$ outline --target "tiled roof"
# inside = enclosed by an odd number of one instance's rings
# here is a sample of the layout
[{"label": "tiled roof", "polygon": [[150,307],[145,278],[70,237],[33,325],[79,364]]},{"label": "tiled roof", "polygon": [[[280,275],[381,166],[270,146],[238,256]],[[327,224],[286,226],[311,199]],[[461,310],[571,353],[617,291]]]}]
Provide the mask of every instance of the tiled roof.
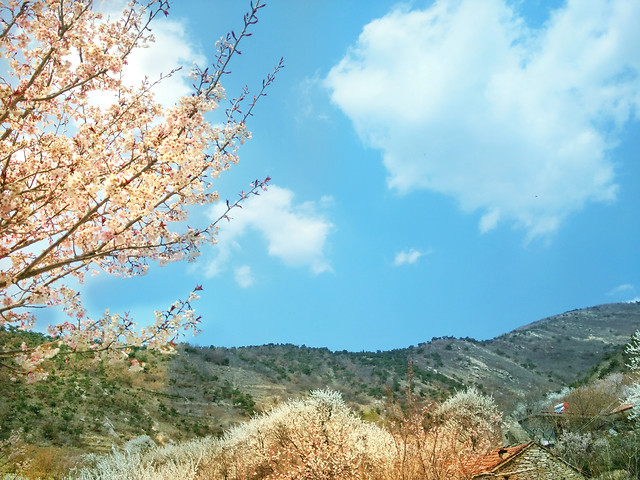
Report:
[{"label": "tiled roof", "polygon": [[621,405],[607,414],[608,415],[612,415],[626,411],[631,409],[635,406],[631,403],[628,402]]},{"label": "tiled roof", "polygon": [[482,473],[487,473],[492,471],[499,466],[528,448],[533,442],[528,442],[523,444],[514,446],[496,448],[483,455],[472,457],[465,462],[465,469],[467,474],[471,477],[478,475]]},{"label": "tiled roof", "polygon": [[597,417],[614,415],[634,408],[634,404],[627,402],[622,404],[613,410],[609,412],[605,413],[591,414],[578,413],[567,411],[560,412],[552,411],[542,411],[538,414],[530,415],[533,416],[572,416],[570,415],[581,417]]}]

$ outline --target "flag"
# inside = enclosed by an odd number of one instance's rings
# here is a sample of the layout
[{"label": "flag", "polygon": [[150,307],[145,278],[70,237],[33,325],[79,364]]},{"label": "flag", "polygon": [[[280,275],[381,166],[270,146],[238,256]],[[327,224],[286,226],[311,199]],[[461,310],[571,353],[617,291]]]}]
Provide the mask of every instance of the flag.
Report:
[{"label": "flag", "polygon": [[554,407],[554,412],[557,413],[561,413],[565,411],[568,407],[568,403],[566,401],[555,406]]}]

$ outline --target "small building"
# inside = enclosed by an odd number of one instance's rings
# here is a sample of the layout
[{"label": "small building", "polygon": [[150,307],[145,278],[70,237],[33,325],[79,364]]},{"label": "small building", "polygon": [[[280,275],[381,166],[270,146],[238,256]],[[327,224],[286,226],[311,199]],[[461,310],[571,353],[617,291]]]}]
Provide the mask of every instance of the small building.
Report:
[{"label": "small building", "polygon": [[529,415],[517,421],[519,425],[528,433],[529,437],[545,446],[555,444],[565,430],[581,429],[588,425],[589,431],[608,431],[612,429],[618,432],[633,430],[633,424],[628,421],[628,415],[634,407],[631,403],[627,402],[608,412],[593,414],[576,413],[571,411],[570,407],[566,402],[555,406],[553,411],[544,411]]},{"label": "small building", "polygon": [[528,442],[520,445],[497,448],[483,455],[468,459],[465,463],[467,478],[477,480],[583,480],[588,477],[578,469],[572,466],[540,445],[534,442]]}]

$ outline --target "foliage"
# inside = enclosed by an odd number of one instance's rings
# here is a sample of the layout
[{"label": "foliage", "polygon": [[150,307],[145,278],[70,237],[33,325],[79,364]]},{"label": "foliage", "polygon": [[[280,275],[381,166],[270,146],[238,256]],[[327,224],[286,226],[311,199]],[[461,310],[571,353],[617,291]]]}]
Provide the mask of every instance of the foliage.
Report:
[{"label": "foliage", "polygon": [[447,429],[457,432],[458,441],[462,444],[468,444],[472,451],[484,450],[495,445],[500,438],[500,423],[502,415],[492,398],[479,392],[476,388],[471,387],[463,391],[459,392],[447,400],[437,408],[436,414],[440,421]]},{"label": "foliage", "polygon": [[290,401],[279,405],[252,420],[229,431],[221,441],[219,453],[202,471],[205,478],[319,479],[334,478],[347,479],[358,478],[378,472],[389,461],[391,438],[385,431],[374,425],[364,423],[350,412],[338,392],[317,390],[308,399]]},{"label": "foliage", "polygon": [[405,405],[396,403],[391,405],[391,421],[390,428],[394,435],[396,450],[395,471],[401,473],[397,478],[443,479],[464,478],[470,462],[498,444],[500,440],[500,431],[501,415],[492,398],[484,395],[473,388],[458,392],[440,405],[418,406],[408,387]]},{"label": "foliage", "polygon": [[[632,372],[625,374],[610,374],[573,389],[567,389],[553,401],[564,400],[569,404],[568,413],[557,417],[557,426],[559,433],[558,440],[554,446],[554,452],[570,463],[599,478],[636,478],[640,472],[640,426],[638,408],[640,401],[640,383],[637,376],[640,371],[640,332],[635,332],[625,350],[629,358],[627,365]],[[632,406],[628,414],[629,420],[625,420],[624,413],[610,414],[615,408],[626,403]]]},{"label": "foliage", "polygon": [[[408,415],[408,392],[415,408],[414,431],[434,434],[446,431],[437,420],[436,412],[443,401],[431,395],[429,388],[440,383],[435,374],[411,348],[387,352],[331,352],[325,349],[272,344],[258,347],[237,348],[177,346],[180,356],[166,356],[144,349],[133,349],[129,356],[146,363],[145,371],[137,374],[130,373],[124,364],[96,363],[80,356],[57,355],[47,368],[51,373],[49,381],[29,385],[21,380],[14,382],[0,378],[0,432],[6,437],[12,429],[24,427],[23,439],[36,455],[38,449],[59,448],[58,459],[66,458],[80,447],[86,452],[104,452],[104,446],[116,445],[141,434],[148,435],[161,445],[204,435],[219,435],[225,428],[246,420],[247,410],[241,400],[248,397],[258,411],[313,389],[329,387],[343,391],[345,400],[359,418],[376,422],[394,437],[394,451],[414,452],[403,463],[396,463],[386,478],[409,478],[409,472],[423,472],[414,436],[397,437],[403,417]],[[604,435],[610,447],[599,457],[603,462],[589,467],[594,474],[618,470],[637,475],[638,437],[627,433],[631,425],[618,416],[599,416],[603,422],[579,415],[555,416],[563,431],[584,434],[589,432],[594,442]],[[578,394],[587,402],[591,397],[605,401],[586,410],[597,412],[610,410],[619,404],[609,402],[622,396],[632,376],[617,374],[591,381],[592,391],[585,385],[565,391],[528,411],[532,413],[547,411],[570,395]],[[478,346],[465,342],[461,348],[457,342],[448,339],[436,345],[446,365],[448,378],[457,379],[466,375],[447,355],[446,345],[453,342],[451,354],[457,355],[466,345],[477,359],[487,360]],[[1,343],[18,345],[23,341],[32,345],[47,340],[32,332],[0,330]],[[374,389],[388,393],[396,379],[398,384],[396,407],[385,408],[383,401],[366,393]],[[471,439],[440,436],[439,452],[445,453],[445,437],[452,447],[462,440],[464,449],[472,443]],[[418,361],[423,367],[413,366],[414,380],[405,381],[409,359]],[[523,384],[529,377],[518,377],[518,370],[513,370],[512,383]],[[507,385],[499,391],[513,398],[514,394]],[[624,327],[611,338],[627,337]],[[428,358],[432,344],[420,346]],[[510,437],[509,442],[524,442],[526,438]],[[307,366],[312,370],[311,376],[303,373]],[[581,376],[586,372],[575,369],[575,376]],[[496,387],[486,381],[489,392]],[[559,363],[558,368],[566,368],[566,364]],[[407,425],[403,432],[411,433]]]},{"label": "foliage", "polygon": [[[60,306],[72,319],[48,329],[53,341],[38,346],[0,352],[0,357],[12,359],[0,363],[17,375],[25,375],[32,381],[47,376],[39,365],[65,345],[77,352],[91,351],[96,357],[122,358],[122,348],[134,344],[168,351],[181,329],[196,329],[199,321],[189,303],[198,297],[194,291],[187,300],[175,302],[167,312],[156,312],[156,323],[138,331],[130,317],[107,312],[99,319],[88,318],[74,283],[82,283],[87,273],[96,274],[101,271],[120,276],[144,275],[152,261],[162,264],[182,259],[195,260],[203,244],[215,242],[216,222],[198,227],[184,226],[189,206],[209,204],[219,199],[213,184],[220,174],[238,162],[237,147],[250,137],[245,124],[257,101],[272,82],[275,73],[268,76],[257,96],[247,100],[247,90],[231,102],[221,126],[205,119],[226,98],[221,79],[251,25],[256,24],[258,10],[265,5],[257,2],[245,17],[242,33],[228,35],[217,43],[217,60],[211,68],[192,68],[193,92],[167,108],[154,99],[154,86],[175,72],[131,86],[126,81],[126,63],[132,51],[153,41],[150,28],[157,17],[168,14],[168,0],[131,1],[118,18],[104,17],[91,1],[25,0],[0,3],[0,48],[8,76],[0,78],[0,323],[30,329],[35,324],[34,308]],[[240,201],[264,187],[268,179],[254,182],[249,193],[242,193]]]},{"label": "foliage", "polygon": [[[636,375],[640,376],[640,330],[635,332],[626,348],[626,352],[629,357],[628,366]],[[627,402],[633,406],[630,416],[636,423],[636,428],[640,433],[640,377],[632,386],[629,390],[627,397]]]},{"label": "foliage", "polygon": [[565,431],[553,448],[553,452],[568,462],[594,477],[604,478],[613,472],[624,473],[622,478],[637,478],[640,465],[640,437],[634,432],[622,432],[612,435],[602,431],[592,432]]},{"label": "foliage", "polygon": [[[126,440],[142,434],[150,435],[158,442],[169,440],[176,441],[201,436],[221,433],[224,428],[248,417],[256,408],[253,392],[242,385],[233,384],[230,377],[221,378],[226,367],[212,365],[212,371],[196,368],[189,360],[189,355],[167,356],[142,348],[132,350],[131,356],[146,361],[145,371],[133,373],[122,363],[94,362],[87,357],[58,355],[46,367],[50,374],[47,381],[28,384],[23,378],[13,382],[6,377],[0,377],[0,442],[12,431],[22,428],[22,440],[28,445],[31,458],[39,451],[54,448],[65,452],[60,459],[80,449],[85,453],[102,451],[105,445],[119,445]],[[0,343],[20,342],[29,332],[9,332],[0,330]]]},{"label": "foliage", "polygon": [[[306,399],[285,402],[243,424],[229,430],[223,437],[195,440],[176,446],[157,447],[144,438],[137,442],[142,448],[129,447],[105,457],[92,457],[86,467],[78,472],[77,478],[82,480],[131,478],[164,479],[173,475],[185,479],[288,479],[336,479],[404,480],[456,478],[463,474],[460,463],[464,455],[481,451],[470,447],[469,439],[438,414],[431,419],[429,415],[403,415],[396,427],[388,429],[363,421],[353,414],[336,391],[316,390]],[[488,400],[475,392],[463,392],[451,405],[465,406],[465,425],[482,425],[484,421],[471,419],[479,410],[472,406],[487,405],[493,413],[497,412]],[[448,412],[446,405],[441,413]],[[492,432],[494,426],[487,425]]]},{"label": "foliage", "polygon": [[[594,380],[586,385],[574,388],[568,388],[557,402],[563,401],[567,402],[569,406],[569,411],[572,415],[582,417],[592,417],[605,416],[620,405],[622,393],[625,387],[625,380],[623,374],[611,374],[606,377]],[[553,405],[549,404],[548,409],[552,411]]]},{"label": "foliage", "polygon": [[0,441],[0,477],[4,480],[20,480],[30,478],[46,479],[51,478],[62,478],[78,459],[78,455],[74,455],[70,451],[52,447],[35,449],[24,440],[24,434],[20,431],[14,431],[6,440]]},{"label": "foliage", "polygon": [[627,464],[621,467],[629,471],[635,473],[636,476],[640,475],[640,330],[635,332],[626,348],[626,352],[629,357],[628,366],[635,375],[635,381],[630,387],[627,393],[626,402],[632,406],[629,417],[634,423],[634,430],[628,437],[628,441],[622,446],[628,454],[625,459]]},{"label": "foliage", "polygon": [[[180,477],[186,479],[257,478],[356,478],[357,472],[367,471],[374,476],[374,466],[384,467],[382,460],[389,457],[390,436],[378,427],[362,422],[348,410],[338,393],[326,391],[315,391],[307,400],[293,400],[275,407],[270,411],[232,429],[221,439],[210,438],[195,440],[176,446],[156,447],[144,439],[138,442],[143,448],[126,448],[106,457],[92,457],[85,468],[79,471],[76,478],[85,480],[102,478],[117,479],[159,479]],[[385,478],[379,476],[363,478]]]},{"label": "foliage", "polygon": [[640,372],[640,330],[638,330],[632,335],[631,339],[626,348],[626,353],[629,355],[628,366],[632,371]]},{"label": "foliage", "polygon": [[554,446],[553,452],[572,465],[577,467],[586,472],[593,473],[597,466],[602,464],[603,460],[602,456],[609,450],[609,443],[606,437],[596,436],[591,432],[584,433],[569,431],[565,431]]},{"label": "foliage", "polygon": [[130,441],[120,450],[114,450],[111,455],[102,457],[95,455],[90,455],[85,458],[85,467],[72,473],[72,478],[79,480],[170,480],[177,478],[186,480],[198,478],[197,473],[204,458],[212,455],[215,443],[208,439],[193,440],[179,446],[173,445],[158,447],[148,436],[141,436]]},{"label": "foliage", "polygon": [[12,431],[9,437],[0,441],[0,474],[4,475],[8,473],[18,475],[29,469],[31,461],[26,454],[26,445],[22,439],[22,432],[18,431]]}]

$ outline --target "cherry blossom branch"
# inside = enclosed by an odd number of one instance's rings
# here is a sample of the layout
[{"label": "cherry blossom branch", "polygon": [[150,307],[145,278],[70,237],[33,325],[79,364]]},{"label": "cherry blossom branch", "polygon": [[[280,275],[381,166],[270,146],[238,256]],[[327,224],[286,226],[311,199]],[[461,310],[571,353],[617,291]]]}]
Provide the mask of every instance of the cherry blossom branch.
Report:
[{"label": "cherry blossom branch", "polygon": [[[225,97],[220,82],[234,55],[241,54],[238,45],[257,21],[263,2],[252,3],[239,36],[232,32],[218,44],[218,57],[211,73],[194,68],[194,93],[167,109],[153,100],[151,89],[177,70],[135,89],[123,83],[122,67],[132,49],[151,40],[150,25],[160,14],[168,14],[168,0],[152,0],[143,5],[134,0],[114,22],[93,11],[93,0],[77,5],[73,2],[31,0],[0,5],[0,44],[9,67],[8,78],[0,77],[0,220],[0,323],[31,329],[35,316],[28,309],[59,305],[78,321],[61,324],[73,351],[83,351],[92,335],[101,337],[93,350],[113,350],[132,342],[118,340],[125,337],[163,349],[162,341],[171,341],[177,323],[160,314],[152,328],[134,334],[131,319],[109,314],[98,320],[87,319],[78,294],[61,283],[68,274],[81,281],[91,267],[117,275],[138,275],[145,272],[149,261],[169,262],[180,258],[195,259],[203,242],[214,241],[219,221],[251,195],[257,195],[270,179],[256,182],[214,222],[179,233],[169,230],[169,222],[185,222],[189,206],[209,204],[219,199],[213,188],[215,178],[238,161],[237,149],[250,135],[244,124],[282,66],[282,59],[250,103],[246,88],[231,104],[224,126],[211,126],[204,117]],[[13,353],[13,362],[33,371],[46,356],[55,354],[55,343]],[[92,104],[88,95],[95,91],[113,92],[116,101],[106,109]],[[171,318],[179,317],[182,328],[195,328],[200,319],[190,311],[174,308]]]},{"label": "cherry blossom branch", "polygon": [[[165,353],[174,353],[176,342],[185,329],[191,330],[196,334],[200,331],[196,328],[201,318],[195,316],[191,303],[199,298],[197,292],[202,291],[202,286],[197,285],[186,300],[179,300],[173,303],[168,310],[155,312],[156,320],[154,324],[144,328],[139,332],[135,331],[136,324],[131,321],[127,315],[123,318],[117,315],[110,316],[107,311],[100,321],[86,320],[74,324],[66,322],[53,328],[49,328],[49,332],[56,340],[30,347],[23,343],[20,349],[0,350],[0,358],[7,358],[13,361],[16,365],[0,362],[0,368],[10,369],[12,380],[22,376],[31,382],[46,378],[47,372],[40,367],[44,361],[57,355],[60,351],[60,347],[67,346],[70,350],[65,351],[65,355],[92,355],[98,360],[104,355],[111,359],[122,360],[128,358],[128,351],[134,347],[147,347]],[[135,372],[143,369],[144,364],[133,360],[130,369]],[[105,328],[106,322],[110,323],[111,328]]]}]

